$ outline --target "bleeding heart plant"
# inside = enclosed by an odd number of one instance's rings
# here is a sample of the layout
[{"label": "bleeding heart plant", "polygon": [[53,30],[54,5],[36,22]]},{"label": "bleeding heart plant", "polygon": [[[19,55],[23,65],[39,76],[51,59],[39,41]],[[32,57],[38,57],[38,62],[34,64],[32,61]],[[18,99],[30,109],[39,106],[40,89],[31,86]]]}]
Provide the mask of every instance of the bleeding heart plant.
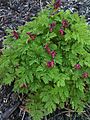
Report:
[{"label": "bleeding heart plant", "polygon": [[[14,80],[14,91],[23,94],[27,94],[26,103],[26,107],[30,113],[34,120],[40,120],[44,116],[48,114],[53,112],[57,107],[64,108],[66,102],[69,107],[76,111],[81,112],[90,99],[90,50],[88,49],[90,46],[90,30],[89,30],[84,17],[80,16],[76,13],[72,14],[69,10],[65,11],[61,10],[56,12],[54,11],[61,5],[61,1],[57,0],[53,8],[49,9],[47,8],[40,12],[36,18],[32,21],[27,23],[23,26],[19,27],[17,31],[13,31],[13,37],[11,31],[6,37],[6,39],[4,43],[5,47],[3,49],[2,54],[0,57],[0,81],[1,85],[6,84],[12,85],[11,84]],[[85,88],[87,85],[88,89]],[[15,41],[14,37],[17,39]]]}]

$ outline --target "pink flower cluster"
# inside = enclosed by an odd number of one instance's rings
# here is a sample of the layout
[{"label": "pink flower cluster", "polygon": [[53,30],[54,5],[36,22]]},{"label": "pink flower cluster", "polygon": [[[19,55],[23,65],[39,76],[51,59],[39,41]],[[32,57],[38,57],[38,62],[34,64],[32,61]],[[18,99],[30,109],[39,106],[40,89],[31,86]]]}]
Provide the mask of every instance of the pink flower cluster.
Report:
[{"label": "pink flower cluster", "polygon": [[65,32],[64,31],[63,29],[60,29],[59,32],[61,36],[63,36]]},{"label": "pink flower cluster", "polygon": [[83,78],[88,78],[89,76],[87,72],[84,72],[82,75]]},{"label": "pink flower cluster", "polygon": [[[69,24],[70,23],[66,20],[62,20],[62,24],[61,22],[62,26],[59,31],[60,35],[63,36],[65,35],[65,30],[64,32],[65,28],[68,28]],[[49,26],[49,31],[52,32],[56,25],[56,22],[52,22]]]},{"label": "pink flower cluster", "polygon": [[59,31],[60,35],[63,36],[65,34],[64,29],[68,27],[69,25],[68,21],[66,20],[62,20],[62,26]]},{"label": "pink flower cluster", "polygon": [[62,24],[63,28],[68,28],[69,24],[67,20],[62,20]]},{"label": "pink flower cluster", "polygon": [[73,67],[78,70],[81,69],[81,65],[79,64],[77,64]]},{"label": "pink flower cluster", "polygon": [[51,54],[51,55],[53,59],[56,55],[56,52],[54,50],[50,52],[52,53]]},{"label": "pink flower cluster", "polygon": [[45,48],[48,54],[52,56],[53,59],[56,55],[56,52],[54,51],[55,50],[51,51],[48,44],[46,44],[44,48]]},{"label": "pink flower cluster", "polygon": [[53,61],[48,61],[47,64],[48,68],[50,68],[54,67],[54,61],[52,60]]},{"label": "pink flower cluster", "polygon": [[47,66],[50,68],[54,66],[54,62],[53,58],[54,59],[56,55],[56,51],[52,50],[54,51],[51,51],[48,44],[46,44],[44,48],[45,48],[48,54],[51,55],[52,59],[53,60],[47,62]]},{"label": "pink flower cluster", "polygon": [[[80,64],[76,64],[75,66],[74,64],[74,68],[77,70],[80,70],[81,69],[81,65]],[[88,78],[89,76],[87,72],[84,72],[82,75],[83,78]]]},{"label": "pink flower cluster", "polygon": [[50,26],[49,31],[52,32],[56,25],[56,22],[54,22],[49,25]]},{"label": "pink flower cluster", "polygon": [[35,40],[36,36],[36,35],[29,32],[25,33],[28,34],[32,40]]}]

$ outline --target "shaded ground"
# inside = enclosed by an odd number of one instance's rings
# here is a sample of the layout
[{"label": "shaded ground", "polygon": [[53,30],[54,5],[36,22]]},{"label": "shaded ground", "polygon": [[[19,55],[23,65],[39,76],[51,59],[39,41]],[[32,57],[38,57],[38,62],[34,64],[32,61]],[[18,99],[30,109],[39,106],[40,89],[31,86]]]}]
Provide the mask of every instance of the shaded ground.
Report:
[{"label": "shaded ground", "polygon": [[[16,29],[18,27],[16,26],[24,25],[26,21],[30,21],[32,20],[32,16],[35,16],[40,9],[47,4],[47,1],[43,0],[40,3],[40,0],[29,0],[29,3],[28,0],[23,0],[19,1],[15,0],[12,0],[12,2],[7,1],[3,0],[0,0],[0,50],[2,47],[2,42],[4,39],[5,34],[6,36],[6,28]],[[24,105],[23,97],[24,96],[20,95],[19,96],[12,91],[13,85],[13,84],[10,86],[4,86],[0,87],[0,120],[31,120],[31,119],[21,106],[23,103]],[[78,0],[81,2],[66,0],[67,1],[63,0],[66,2],[63,2],[61,8],[65,9],[63,10],[69,9],[73,12],[78,11],[80,15],[85,15],[87,20],[87,23],[90,24],[90,0]],[[57,110],[52,114],[48,115],[44,120],[70,120],[70,112],[69,114],[68,110]],[[88,106],[85,113],[81,116],[78,116],[77,113],[73,113],[73,111],[71,115],[71,120],[90,120],[90,106]],[[49,2],[51,1],[49,0],[48,0]]]}]

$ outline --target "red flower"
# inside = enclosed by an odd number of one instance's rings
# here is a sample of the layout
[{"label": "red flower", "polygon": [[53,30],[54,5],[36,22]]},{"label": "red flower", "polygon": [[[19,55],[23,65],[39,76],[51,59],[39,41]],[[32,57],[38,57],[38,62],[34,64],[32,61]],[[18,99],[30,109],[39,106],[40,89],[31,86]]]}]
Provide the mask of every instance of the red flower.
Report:
[{"label": "red flower", "polygon": [[53,59],[56,55],[56,52],[54,51],[53,52],[52,50],[51,55]]},{"label": "red flower", "polygon": [[59,33],[63,36],[65,32],[63,31],[65,30],[61,29],[60,28]]},{"label": "red flower", "polygon": [[88,78],[89,76],[87,72],[84,72],[82,75],[83,78]]},{"label": "red flower", "polygon": [[51,52],[50,48],[48,48],[45,50],[49,53],[47,54],[51,54]]},{"label": "red flower", "polygon": [[61,0],[56,0],[56,2],[54,4],[54,9],[58,9],[61,5]]},{"label": "red flower", "polygon": [[17,32],[15,31],[12,32],[14,38],[15,37],[17,40],[19,37],[19,36]]},{"label": "red flower", "polygon": [[49,28],[49,31],[52,32],[53,30],[53,28]]},{"label": "red flower", "polygon": [[51,55],[51,51],[49,47],[48,48],[48,44],[46,44],[44,48],[45,48],[49,55],[50,53]]},{"label": "red flower", "polygon": [[69,25],[68,21],[66,20],[62,20],[62,24],[64,28],[67,28]]},{"label": "red flower", "polygon": [[54,22],[50,24],[50,28],[51,26],[52,28],[56,26],[56,22]]},{"label": "red flower", "polygon": [[54,22],[49,25],[50,26],[49,30],[51,33],[56,25],[56,22]]},{"label": "red flower", "polygon": [[30,35],[30,37],[33,41],[34,39],[35,41],[36,35]]},{"label": "red flower", "polygon": [[48,44],[46,44],[44,48],[45,48],[49,55],[50,54],[52,57],[53,59],[56,55],[56,52],[55,51],[51,51],[49,47],[48,48]]},{"label": "red flower", "polygon": [[48,61],[47,64],[48,68],[50,68],[54,67],[54,61],[52,60],[53,61]]},{"label": "red flower", "polygon": [[48,48],[48,44],[46,44],[44,48],[47,49]]},{"label": "red flower", "polygon": [[31,33],[29,32],[25,33],[28,34],[30,37]]},{"label": "red flower", "polygon": [[81,68],[80,64],[77,64],[73,67],[78,70]]},{"label": "red flower", "polygon": [[31,34],[30,32],[25,33],[28,34],[32,40],[35,40],[36,36],[35,34]]}]

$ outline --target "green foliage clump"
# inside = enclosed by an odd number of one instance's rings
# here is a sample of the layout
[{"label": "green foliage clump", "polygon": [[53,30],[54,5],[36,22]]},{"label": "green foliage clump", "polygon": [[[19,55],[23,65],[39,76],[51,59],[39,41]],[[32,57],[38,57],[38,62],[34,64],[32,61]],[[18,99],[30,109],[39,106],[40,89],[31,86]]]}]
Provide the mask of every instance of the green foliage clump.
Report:
[{"label": "green foliage clump", "polygon": [[39,13],[37,17],[32,22],[28,22],[23,26],[19,27],[17,31],[8,31],[8,35],[6,37],[2,54],[0,58],[0,84],[7,84],[11,85],[14,80],[14,91],[23,94],[27,94],[26,103],[26,107],[30,112],[34,120],[41,120],[39,119],[48,114],[53,112],[57,107],[64,108],[65,105],[68,104],[68,106],[76,111],[81,112],[90,99],[90,53],[89,49],[90,43],[90,32],[89,27],[86,23],[85,19],[76,13],[72,14],[68,10],[64,12],[63,10],[54,13],[52,9],[45,9]]}]

